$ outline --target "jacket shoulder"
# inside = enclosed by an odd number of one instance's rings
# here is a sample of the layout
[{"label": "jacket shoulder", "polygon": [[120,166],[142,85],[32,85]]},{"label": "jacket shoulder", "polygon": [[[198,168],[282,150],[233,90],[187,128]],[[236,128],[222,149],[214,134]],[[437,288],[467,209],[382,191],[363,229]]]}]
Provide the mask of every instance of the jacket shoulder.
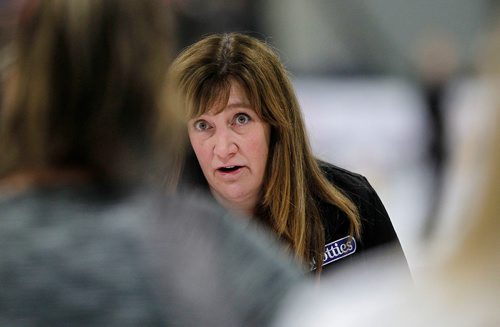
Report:
[{"label": "jacket shoulder", "polygon": [[329,181],[331,183],[340,189],[350,197],[354,196],[358,197],[362,195],[368,196],[373,190],[367,179],[362,175],[320,160],[318,160],[318,164],[321,170],[325,176]]},{"label": "jacket shoulder", "polygon": [[358,209],[362,226],[362,242],[365,247],[370,247],[390,242],[397,240],[397,237],[388,214],[382,202],[374,189],[365,177],[361,175],[319,160],[319,165],[326,177],[333,185],[339,189],[354,202]]}]

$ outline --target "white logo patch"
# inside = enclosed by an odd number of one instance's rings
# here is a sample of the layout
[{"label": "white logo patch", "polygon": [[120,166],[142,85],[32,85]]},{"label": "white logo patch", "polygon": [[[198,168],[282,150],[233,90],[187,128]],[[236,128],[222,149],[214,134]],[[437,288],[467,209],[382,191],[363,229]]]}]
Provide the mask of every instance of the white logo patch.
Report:
[{"label": "white logo patch", "polygon": [[[332,242],[325,245],[325,251],[323,255],[323,266],[327,265],[333,262],[346,257],[356,252],[356,242],[355,238],[350,235]],[[311,270],[316,269],[316,264],[313,258],[311,265]]]}]

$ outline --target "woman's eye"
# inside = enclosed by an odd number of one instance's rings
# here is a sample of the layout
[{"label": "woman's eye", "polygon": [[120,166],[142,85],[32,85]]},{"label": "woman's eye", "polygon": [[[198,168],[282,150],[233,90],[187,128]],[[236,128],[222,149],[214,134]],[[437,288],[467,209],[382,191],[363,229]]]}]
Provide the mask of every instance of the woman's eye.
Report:
[{"label": "woman's eye", "polygon": [[235,116],[235,123],[238,125],[244,125],[248,123],[251,119],[249,115],[242,113],[240,113]]},{"label": "woman's eye", "polygon": [[195,129],[201,131],[207,130],[209,128],[209,124],[205,121],[203,120],[199,120],[194,123],[194,125]]}]

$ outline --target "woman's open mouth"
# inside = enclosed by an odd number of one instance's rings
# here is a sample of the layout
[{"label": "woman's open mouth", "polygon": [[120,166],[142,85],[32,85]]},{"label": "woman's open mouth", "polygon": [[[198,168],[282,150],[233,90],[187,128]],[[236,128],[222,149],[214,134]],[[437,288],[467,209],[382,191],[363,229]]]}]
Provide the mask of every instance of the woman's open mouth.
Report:
[{"label": "woman's open mouth", "polygon": [[241,166],[224,166],[226,167],[221,167],[216,170],[219,171],[219,172],[228,174],[236,172],[243,167]]}]

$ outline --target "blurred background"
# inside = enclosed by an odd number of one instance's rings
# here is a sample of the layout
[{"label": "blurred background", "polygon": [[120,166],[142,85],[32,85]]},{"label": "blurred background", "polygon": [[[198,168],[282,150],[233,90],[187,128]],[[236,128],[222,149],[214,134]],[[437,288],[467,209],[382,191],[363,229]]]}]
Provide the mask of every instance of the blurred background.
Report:
[{"label": "blurred background", "polygon": [[[419,247],[430,238],[448,230],[459,228],[463,218],[460,214],[466,206],[477,178],[476,164],[481,160],[480,143],[470,141],[486,139],[494,127],[488,120],[492,98],[477,78],[477,71],[492,45],[489,37],[499,14],[500,0],[423,0],[415,1],[381,0],[166,0],[172,5],[177,29],[177,52],[206,34],[230,31],[246,32],[266,41],[275,47],[291,74],[310,134],[312,146],[318,157],[366,176],[380,196],[392,220],[413,271],[418,271]],[[0,0],[0,40],[3,52],[7,51],[20,1]],[[456,167],[457,156],[468,156],[467,165]],[[474,149],[467,148],[469,144],[475,144]]]}]

